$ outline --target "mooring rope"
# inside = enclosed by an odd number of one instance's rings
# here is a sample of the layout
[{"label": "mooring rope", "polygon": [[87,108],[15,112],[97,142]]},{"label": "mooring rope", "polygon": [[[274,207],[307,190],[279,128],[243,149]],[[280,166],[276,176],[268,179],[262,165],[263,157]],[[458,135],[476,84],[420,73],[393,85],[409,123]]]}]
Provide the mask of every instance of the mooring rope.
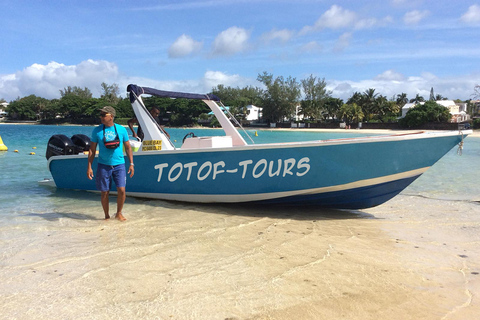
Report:
[{"label": "mooring rope", "polygon": [[460,132],[462,136],[461,136],[462,138],[460,144],[459,142],[459,146],[457,150],[457,154],[461,156],[463,151],[463,145],[464,143],[463,139],[464,141],[464,136],[462,131],[460,131]]}]

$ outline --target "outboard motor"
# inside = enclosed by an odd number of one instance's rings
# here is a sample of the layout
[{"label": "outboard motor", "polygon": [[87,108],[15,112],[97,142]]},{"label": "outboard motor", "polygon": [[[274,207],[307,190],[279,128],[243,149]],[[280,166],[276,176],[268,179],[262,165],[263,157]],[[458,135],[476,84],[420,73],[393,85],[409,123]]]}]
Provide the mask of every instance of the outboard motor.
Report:
[{"label": "outboard motor", "polygon": [[90,138],[86,135],[82,134],[76,134],[72,136],[71,139],[74,144],[76,148],[76,153],[82,153],[86,151],[89,151],[91,143],[91,142]]},{"label": "outboard motor", "polygon": [[47,146],[46,156],[47,160],[52,156],[65,155],[72,155],[76,154],[76,148],[74,144],[71,139],[66,136],[61,134],[57,134],[52,136],[49,140]]}]

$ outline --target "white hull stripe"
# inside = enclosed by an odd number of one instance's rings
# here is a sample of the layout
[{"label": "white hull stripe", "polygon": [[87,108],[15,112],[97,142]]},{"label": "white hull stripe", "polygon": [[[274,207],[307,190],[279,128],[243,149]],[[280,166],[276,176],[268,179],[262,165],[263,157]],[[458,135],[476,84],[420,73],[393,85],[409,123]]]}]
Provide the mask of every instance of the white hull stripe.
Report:
[{"label": "white hull stripe", "polygon": [[341,185],[334,186],[291,191],[253,194],[217,194],[213,195],[197,194],[179,194],[157,193],[129,192],[127,190],[127,195],[131,196],[166,200],[190,202],[197,202],[208,203],[221,202],[225,203],[234,202],[245,202],[267,200],[295,196],[319,194],[323,193],[343,191],[364,187],[372,186],[380,184],[418,176],[424,173],[430,166],[418,169],[377,178],[361,180]]}]

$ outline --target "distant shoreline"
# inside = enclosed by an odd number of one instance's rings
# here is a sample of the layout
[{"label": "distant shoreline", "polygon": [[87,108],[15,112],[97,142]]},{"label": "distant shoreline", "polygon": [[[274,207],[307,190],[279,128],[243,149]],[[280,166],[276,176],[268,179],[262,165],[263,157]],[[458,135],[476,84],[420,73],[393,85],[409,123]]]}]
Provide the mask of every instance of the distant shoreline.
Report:
[{"label": "distant shoreline", "polygon": [[[292,131],[315,132],[356,132],[371,133],[394,134],[406,134],[414,132],[423,131],[437,131],[435,130],[409,129],[393,130],[395,129],[353,129],[331,128],[284,128],[256,127],[243,127],[247,130],[252,130],[287,131]],[[92,127],[97,125],[77,124],[71,124],[67,123],[63,124],[41,124],[37,122],[33,121],[17,122],[5,122],[1,121],[0,124],[13,125],[49,125],[53,126],[57,125],[74,126],[83,126]],[[480,137],[480,129],[476,129],[468,136],[475,137]],[[220,129],[218,128],[214,128],[198,126],[187,127],[187,128],[192,129]],[[169,128],[178,129],[186,128],[184,127],[165,127],[167,129]],[[446,131],[444,130],[437,130],[440,131]]]}]

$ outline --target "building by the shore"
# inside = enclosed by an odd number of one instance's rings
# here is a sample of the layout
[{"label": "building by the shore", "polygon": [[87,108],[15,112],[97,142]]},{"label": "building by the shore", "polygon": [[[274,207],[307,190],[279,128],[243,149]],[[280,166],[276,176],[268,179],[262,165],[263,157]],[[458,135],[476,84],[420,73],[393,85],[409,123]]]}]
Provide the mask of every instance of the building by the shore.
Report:
[{"label": "building by the shore", "polygon": [[4,120],[8,115],[8,112],[7,114],[6,110],[9,104],[7,102],[4,102],[0,103],[0,121]]}]

